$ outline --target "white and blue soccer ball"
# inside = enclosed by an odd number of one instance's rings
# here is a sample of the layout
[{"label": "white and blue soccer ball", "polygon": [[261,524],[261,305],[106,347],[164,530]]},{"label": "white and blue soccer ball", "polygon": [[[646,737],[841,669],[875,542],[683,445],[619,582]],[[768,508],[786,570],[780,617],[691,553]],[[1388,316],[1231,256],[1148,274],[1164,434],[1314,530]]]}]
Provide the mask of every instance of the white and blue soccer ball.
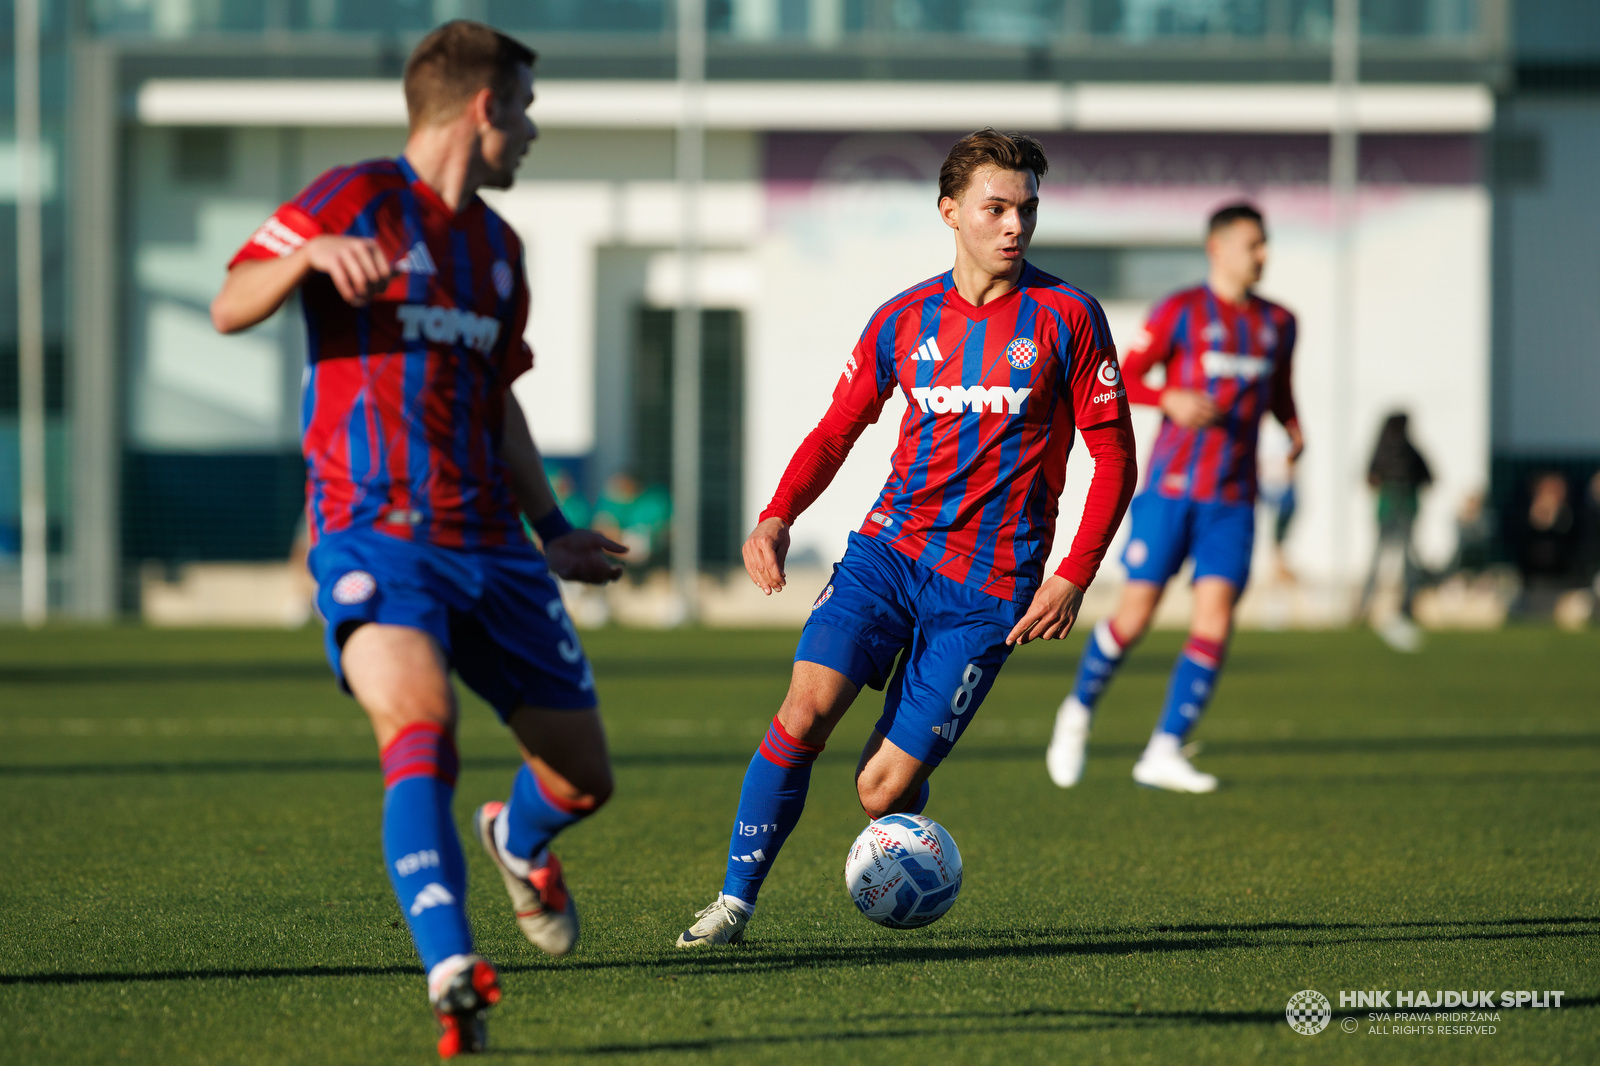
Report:
[{"label": "white and blue soccer ball", "polygon": [[921,815],[891,814],[870,823],[859,835],[849,851],[845,866],[845,884],[857,908],[871,921],[887,927],[905,929],[921,927],[936,921],[953,906],[962,886],[962,861],[955,843],[944,827]]}]

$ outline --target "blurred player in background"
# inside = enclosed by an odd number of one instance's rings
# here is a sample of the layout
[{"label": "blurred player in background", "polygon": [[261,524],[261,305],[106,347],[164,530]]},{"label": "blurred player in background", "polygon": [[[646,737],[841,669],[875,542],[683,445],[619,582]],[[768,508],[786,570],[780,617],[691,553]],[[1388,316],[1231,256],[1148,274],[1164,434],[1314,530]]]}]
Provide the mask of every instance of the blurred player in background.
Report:
[{"label": "blurred player in background", "polygon": [[[1265,413],[1272,412],[1289,435],[1291,465],[1304,448],[1291,389],[1291,363],[1297,329],[1292,313],[1254,294],[1268,255],[1263,216],[1252,206],[1240,203],[1219,210],[1209,220],[1206,250],[1210,266],[1206,284],[1171,295],[1156,308],[1126,357],[1129,400],[1160,407],[1165,413],[1142,490],[1130,506],[1131,534],[1123,558],[1129,577],[1114,615],[1096,624],[1081,656],[1075,689],[1060,706],[1047,756],[1047,770],[1058,787],[1071,787],[1080,780],[1094,708],[1131,647],[1146,631],[1167,584],[1187,558],[1194,558],[1194,609],[1189,638],[1175,665],[1160,720],[1132,774],[1140,785],[1199,794],[1216,789],[1216,777],[1196,770],[1182,752],[1185,738],[1201,716],[1213,692],[1231,632],[1234,606],[1248,579],[1255,529],[1258,424]],[[1146,374],[1160,364],[1165,370],[1165,384],[1157,390],[1143,382]]]},{"label": "blurred player in background", "polygon": [[[1428,464],[1409,436],[1409,415],[1401,410],[1387,415],[1376,441],[1367,476],[1368,486],[1375,491],[1378,534],[1356,615],[1374,624],[1381,638],[1394,650],[1408,653],[1420,650],[1423,635],[1415,623],[1413,603],[1427,573],[1417,557],[1412,537],[1422,492],[1433,480]],[[1385,559],[1395,560],[1400,577],[1400,593],[1397,613],[1380,621],[1370,617]]]},{"label": "blurred player in background", "polygon": [[[533,52],[484,25],[458,21],[443,25],[421,41],[404,70],[410,129],[404,156],[333,169],[276,212],[238,253],[211,313],[218,329],[231,333],[264,320],[298,289],[307,323],[310,361],[303,404],[312,569],[333,672],[372,719],[384,771],[383,851],[392,885],[427,973],[428,998],[440,1022],[442,1057],[483,1049],[485,1011],[501,997],[496,970],[475,952],[466,914],[466,867],[451,810],[458,764],[451,670],[498,710],[525,756],[506,804],[488,804],[476,815],[479,838],[504,876],[522,931],[552,955],[570,951],[578,936],[578,914],[549,841],[607,801],[612,777],[590,669],[551,575],[602,584],[621,573],[604,552],[625,550],[598,534],[572,528],[558,508],[536,447],[509,385],[533,364],[523,336],[529,308],[522,247],[513,231],[476,195],[479,188],[507,188],[536,131],[531,119]],[[523,530],[519,511],[527,516],[545,548],[541,556]]]},{"label": "blurred player in background", "polygon": [[[956,237],[955,268],[913,287],[878,309],[849,357],[827,413],[796,452],[743,552],[752,581],[768,594],[783,589],[790,525],[825,490],[858,438],[898,388],[908,401],[889,479],[812,608],[795,656],[791,687],[745,774],[722,891],[677,941],[681,948],[741,941],[763,882],[803,811],[812,763],[862,687],[888,688],[884,709],[858,763],[856,786],[867,816],[921,812],[928,800],[928,778],[973,719],[1015,644],[1066,636],[1130,498],[1135,476],[1131,428],[1114,343],[1096,300],[1026,263],[1046,161],[1037,140],[987,129],[958,141],[941,167],[939,212]],[[1075,426],[1096,461],[1093,480],[1072,551],[1051,577],[1044,574]]]}]

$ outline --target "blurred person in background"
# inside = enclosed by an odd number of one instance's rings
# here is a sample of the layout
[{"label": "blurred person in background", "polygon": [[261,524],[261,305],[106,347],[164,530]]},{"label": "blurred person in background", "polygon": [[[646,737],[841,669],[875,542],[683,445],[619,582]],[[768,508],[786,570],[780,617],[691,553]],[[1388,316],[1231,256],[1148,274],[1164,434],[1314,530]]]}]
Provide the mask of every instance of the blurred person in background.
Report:
[{"label": "blurred person in background", "polygon": [[[1161,407],[1164,415],[1142,492],[1130,504],[1131,535],[1122,558],[1129,576],[1114,614],[1095,625],[1080,659],[1075,687],[1059,708],[1046,758],[1048,774],[1058,787],[1073,787],[1081,777],[1094,708],[1134,644],[1145,634],[1168,582],[1192,556],[1194,606],[1188,639],[1175,664],[1157,725],[1132,774],[1145,787],[1190,793],[1214,792],[1218,779],[1191,766],[1183,743],[1206,709],[1223,665],[1237,599],[1247,584],[1255,535],[1259,426],[1270,411],[1286,431],[1291,466],[1304,448],[1290,381],[1297,326],[1292,312],[1255,294],[1268,256],[1263,216],[1251,204],[1237,203],[1214,212],[1207,225],[1208,278],[1204,284],[1174,294],[1159,304],[1126,354],[1129,401]],[[1142,379],[1159,364],[1165,367],[1165,384],[1157,390]]]},{"label": "blurred person in background", "polygon": [[659,485],[643,486],[631,473],[621,472],[608,478],[595,505],[594,528],[628,547],[627,563],[631,568],[644,569],[662,563],[666,558],[672,522],[672,502],[669,490]]},{"label": "blurred person in background", "polygon": [[1456,550],[1450,566],[1450,573],[1472,576],[1487,570],[1493,562],[1493,549],[1497,526],[1494,512],[1486,504],[1484,493],[1479,491],[1470,493],[1463,499],[1456,518]]},{"label": "blurred person in background", "polygon": [[1600,598],[1600,469],[1589,478],[1585,496],[1584,546],[1582,554],[1584,579],[1589,582],[1594,595]]},{"label": "blurred person in background", "polygon": [[546,463],[546,471],[557,505],[570,523],[577,528],[590,527],[592,518],[590,506],[580,490],[576,480],[564,466]]},{"label": "blurred person in background", "polygon": [[1582,565],[1579,521],[1572,503],[1569,481],[1561,472],[1550,470],[1535,474],[1529,481],[1527,506],[1513,532],[1517,561],[1523,580],[1523,589],[1513,613],[1529,617],[1550,617],[1558,597],[1582,583]]},{"label": "blurred person in background", "polygon": [[1403,412],[1390,413],[1381,428],[1368,469],[1367,483],[1376,493],[1377,540],[1356,616],[1366,618],[1372,606],[1385,559],[1398,559],[1401,578],[1400,600],[1397,614],[1376,627],[1381,638],[1394,650],[1410,652],[1420,649],[1421,635],[1413,616],[1414,601],[1424,573],[1416,558],[1412,536],[1422,489],[1433,482],[1428,464],[1409,438],[1409,416]]},{"label": "blurred person in background", "polygon": [[[553,577],[604,584],[622,573],[605,553],[627,549],[590,530],[574,529],[562,513],[511,385],[533,363],[524,335],[530,304],[521,240],[476,194],[483,188],[507,188],[537,131],[532,122],[534,52],[480,22],[451,21],[424,37],[406,63],[403,80],[410,126],[403,156],[330,169],[270,217],[237,253],[210,312],[219,332],[233,333],[264,321],[298,290],[308,330],[304,439],[312,542],[309,554],[332,672],[368,715],[378,744],[384,787],[381,839],[388,878],[424,967],[442,1058],[484,1050],[486,1010],[502,998],[496,968],[476,951],[466,909],[467,869],[452,809],[459,766],[454,672],[498,712],[523,754],[506,802],[485,803],[474,819],[480,843],[503,877],[518,927],[535,946],[554,955],[572,950],[580,931],[577,910],[550,841],[606,802],[614,785],[592,674]],[[524,515],[543,544],[542,554],[524,532]]]}]

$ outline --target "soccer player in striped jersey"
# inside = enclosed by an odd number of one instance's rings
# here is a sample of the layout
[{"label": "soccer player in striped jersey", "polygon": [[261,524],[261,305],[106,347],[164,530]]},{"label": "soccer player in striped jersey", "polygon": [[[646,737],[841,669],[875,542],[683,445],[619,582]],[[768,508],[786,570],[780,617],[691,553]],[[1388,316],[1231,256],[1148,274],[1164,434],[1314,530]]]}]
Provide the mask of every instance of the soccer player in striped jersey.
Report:
[{"label": "soccer player in striped jersey", "polygon": [[[570,527],[557,505],[511,383],[533,364],[523,336],[529,308],[523,249],[514,232],[476,195],[479,188],[508,188],[536,130],[531,120],[533,52],[486,26],[457,20],[425,37],[407,62],[404,82],[411,127],[403,156],[332,169],[267,220],[236,256],[211,312],[217,328],[229,333],[261,322],[298,290],[309,339],[303,414],[312,569],[332,671],[372,719],[384,771],[383,852],[392,886],[425,969],[443,1057],[483,1050],[485,1013],[501,996],[495,968],[475,951],[466,913],[466,866],[451,810],[458,765],[452,670],[500,713],[524,755],[507,801],[479,808],[476,833],[506,882],[520,929],[535,945],[555,955],[572,950],[578,935],[578,912],[550,843],[556,833],[599,808],[613,787],[591,672],[552,576],[599,583],[621,574],[604,552],[626,550],[598,534]],[[525,515],[545,547],[541,555],[523,529]]]},{"label": "soccer player in striped jersey", "polygon": [[[676,941],[681,948],[741,941],[762,884],[803,810],[812,763],[862,687],[887,688],[884,709],[859,761],[855,784],[862,807],[871,819],[895,812],[920,813],[928,801],[930,776],[973,720],[1012,649],[1021,642],[1065,637],[1131,496],[1135,476],[1130,421],[1115,348],[1100,306],[1092,297],[1026,263],[1046,161],[1037,140],[987,129],[959,140],[941,167],[938,210],[955,237],[955,267],[904,292],[875,312],[848,359],[826,414],[797,450],[743,552],[752,581],[769,594],[783,589],[790,527],[829,484],[859,436],[897,389],[908,400],[890,476],[815,602],[796,651],[791,686],[744,776],[722,891]],[[1053,574],[1045,574],[1073,431],[1080,430],[1095,464],[1089,497],[1070,552]]]},{"label": "soccer player in striped jersey", "polygon": [[[1058,787],[1072,787],[1080,778],[1094,709],[1130,648],[1146,631],[1169,579],[1192,557],[1194,606],[1189,638],[1175,665],[1158,724],[1133,772],[1136,783],[1189,794],[1214,791],[1217,779],[1196,769],[1183,752],[1184,743],[1213,694],[1232,628],[1234,606],[1247,581],[1254,542],[1258,428],[1270,410],[1291,438],[1290,463],[1304,450],[1290,383],[1296,326],[1291,312],[1253,293],[1268,256],[1263,216],[1251,205],[1242,203],[1224,207],[1210,218],[1206,246],[1210,269],[1206,284],[1172,294],[1158,306],[1128,352],[1125,367],[1130,401],[1161,407],[1164,415],[1142,491],[1132,502],[1130,538],[1122,558],[1129,576],[1115,613],[1095,626],[1080,660],[1075,687],[1059,709],[1047,757],[1047,770]],[[1162,365],[1166,379],[1159,389],[1144,383],[1146,373]]]}]

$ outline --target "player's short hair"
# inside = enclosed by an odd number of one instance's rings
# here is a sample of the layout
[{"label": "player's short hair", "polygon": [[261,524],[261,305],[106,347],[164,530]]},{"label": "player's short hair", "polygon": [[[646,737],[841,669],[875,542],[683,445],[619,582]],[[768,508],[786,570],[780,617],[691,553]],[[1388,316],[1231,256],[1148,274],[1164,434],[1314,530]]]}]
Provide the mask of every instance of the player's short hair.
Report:
[{"label": "player's short hair", "polygon": [[947,197],[958,199],[968,186],[975,172],[988,165],[1010,170],[1030,170],[1038,182],[1048,170],[1048,164],[1040,141],[1025,134],[986,127],[962,138],[953,145],[939,171],[939,199]]},{"label": "player's short hair", "polygon": [[489,88],[498,100],[509,100],[516,87],[517,68],[523,64],[531,68],[538,57],[532,49],[485,24],[467,20],[451,20],[436,28],[419,43],[405,64],[403,83],[410,123],[413,129],[454,118],[479,90]]},{"label": "player's short hair", "polygon": [[1241,220],[1253,221],[1260,227],[1263,237],[1267,234],[1262,213],[1253,204],[1241,201],[1224,206],[1213,213],[1208,220],[1207,237]]}]

